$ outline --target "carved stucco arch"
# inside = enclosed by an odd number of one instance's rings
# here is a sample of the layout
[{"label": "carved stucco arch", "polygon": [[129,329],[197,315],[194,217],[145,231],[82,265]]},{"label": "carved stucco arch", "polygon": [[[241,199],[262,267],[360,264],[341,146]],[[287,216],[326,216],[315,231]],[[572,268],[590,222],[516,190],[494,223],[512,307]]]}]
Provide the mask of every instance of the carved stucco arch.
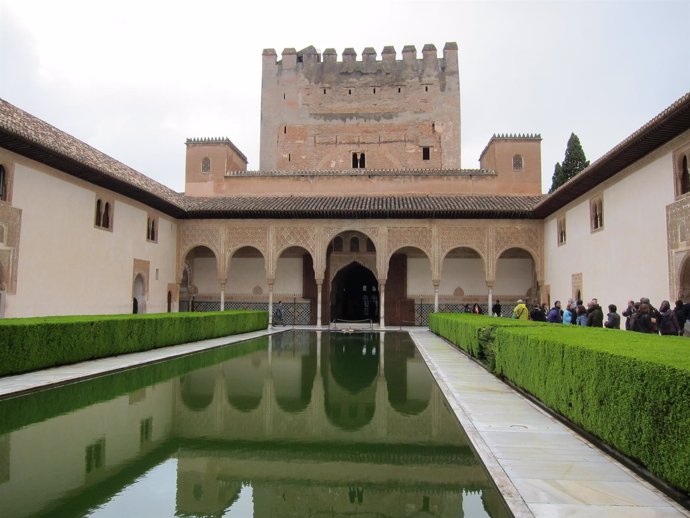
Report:
[{"label": "carved stucco arch", "polygon": [[432,278],[436,278],[438,274],[437,263],[433,250],[433,230],[427,226],[410,226],[408,227],[396,227],[388,228],[387,239],[387,250],[384,256],[385,258],[384,265],[385,271],[383,272],[386,276],[392,255],[402,248],[407,247],[417,248],[424,253],[429,260],[432,273]]},{"label": "carved stucco arch", "polygon": [[511,249],[518,249],[523,250],[529,254],[534,263],[535,274],[539,285],[543,284],[543,275],[541,271],[541,262],[536,251],[522,244],[516,243],[496,251],[496,253],[493,259],[493,267],[494,277],[496,270],[498,261],[503,253]]},{"label": "carved stucco arch", "polygon": [[[372,269],[375,275],[379,278],[378,273],[381,269],[379,262],[379,258],[383,256],[381,252],[383,246],[380,240],[379,226],[359,226],[351,224],[346,224],[341,226],[332,226],[324,227],[322,235],[323,239],[321,246],[323,262],[321,272],[324,272],[326,267],[326,253],[328,246],[335,237],[344,232],[358,232],[362,234],[372,241],[375,250],[376,268]],[[316,264],[315,271],[316,273]]]},{"label": "carved stucco arch", "polygon": [[684,255],[678,262],[678,268],[676,274],[677,284],[673,289],[679,300],[687,301],[690,296],[690,249],[684,253]]},{"label": "carved stucco arch", "polygon": [[439,277],[443,270],[443,264],[448,254],[454,250],[465,248],[471,250],[479,255],[480,259],[482,260],[484,271],[486,277],[487,271],[487,261],[484,253],[473,246],[459,244],[461,245],[454,246],[443,251],[439,258]]},{"label": "carved stucco arch", "polygon": [[492,281],[495,280],[495,274],[499,257],[506,251],[512,248],[519,248],[529,253],[533,261],[538,284],[542,286],[544,277],[543,266],[543,231],[540,226],[528,224],[516,224],[518,225],[495,227],[492,231],[492,238],[489,243],[493,251],[490,255],[491,259],[491,274],[486,277]]},{"label": "carved stucco arch", "polygon": [[224,270],[226,278],[227,276],[232,259],[236,252],[244,248],[251,248],[257,251],[261,256],[263,260],[264,264],[264,268],[265,272],[268,272],[268,258],[264,251],[252,244],[243,244],[232,247],[226,250],[226,256]]},{"label": "carved stucco arch", "polygon": [[178,284],[181,283],[183,275],[184,267],[188,254],[194,249],[198,247],[204,247],[209,249],[213,253],[216,260],[216,266],[219,277],[221,273],[219,269],[220,265],[220,258],[221,256],[217,248],[205,242],[196,242],[198,243],[191,244],[182,249],[179,258],[177,272],[177,280]]},{"label": "carved stucco arch", "polygon": [[320,241],[321,229],[320,225],[285,225],[281,224],[275,226],[270,229],[270,243],[269,248],[272,252],[268,255],[269,259],[267,263],[268,267],[266,272],[269,279],[274,279],[277,266],[277,261],[281,254],[287,249],[293,246],[302,248],[308,252],[312,259],[314,267],[315,275],[317,272],[317,267],[320,263],[317,251],[317,245]]}]

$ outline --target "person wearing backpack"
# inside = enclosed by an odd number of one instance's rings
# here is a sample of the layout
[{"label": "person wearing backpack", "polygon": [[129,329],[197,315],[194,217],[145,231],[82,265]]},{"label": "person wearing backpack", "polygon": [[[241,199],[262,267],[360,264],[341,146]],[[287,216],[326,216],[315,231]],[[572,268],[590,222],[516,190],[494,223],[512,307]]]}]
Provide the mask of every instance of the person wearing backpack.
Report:
[{"label": "person wearing backpack", "polygon": [[665,300],[660,304],[659,313],[660,317],[658,327],[660,335],[679,335],[680,329],[678,320],[674,311],[670,306],[670,301]]},{"label": "person wearing backpack", "polygon": [[513,310],[513,319],[522,319],[527,320],[529,313],[527,308],[522,299],[519,299],[516,305]]},{"label": "person wearing backpack", "polygon": [[561,312],[561,302],[555,300],[554,307],[550,309],[548,313],[546,318],[547,322],[554,323],[563,323],[563,318]]}]

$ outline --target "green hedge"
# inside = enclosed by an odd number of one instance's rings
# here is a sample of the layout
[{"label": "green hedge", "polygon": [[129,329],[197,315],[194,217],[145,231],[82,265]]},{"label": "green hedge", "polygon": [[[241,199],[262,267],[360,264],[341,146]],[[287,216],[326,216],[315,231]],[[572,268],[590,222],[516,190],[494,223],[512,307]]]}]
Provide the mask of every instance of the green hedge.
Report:
[{"label": "green hedge", "polygon": [[171,313],[136,315],[79,316],[25,318],[21,319],[0,319],[0,376],[9,375],[133,352],[264,329],[268,326],[268,314],[263,311],[226,311],[221,312],[187,313]]},{"label": "green hedge", "polygon": [[627,456],[637,461],[652,473],[685,493],[690,493],[690,340],[680,337],[651,335],[598,328],[591,328],[468,315],[448,314],[432,314],[430,320],[430,329],[485,363],[490,370],[536,397],[547,406]]}]

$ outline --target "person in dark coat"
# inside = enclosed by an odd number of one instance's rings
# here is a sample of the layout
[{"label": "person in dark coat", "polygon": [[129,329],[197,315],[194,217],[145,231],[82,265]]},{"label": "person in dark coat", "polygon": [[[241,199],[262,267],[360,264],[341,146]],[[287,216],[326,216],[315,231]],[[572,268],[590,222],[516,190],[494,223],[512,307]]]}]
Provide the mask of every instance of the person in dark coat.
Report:
[{"label": "person in dark coat", "polygon": [[682,335],[686,320],[690,315],[686,314],[685,306],[690,307],[690,304],[684,305],[683,300],[676,300],[674,312],[679,325],[680,330],[680,334]]},{"label": "person in dark coat", "polygon": [[658,328],[661,335],[679,335],[680,329],[681,329],[674,310],[670,306],[670,301],[665,300],[660,304],[659,313],[660,316]]},{"label": "person in dark coat", "polygon": [[540,321],[544,322],[546,321],[546,317],[542,308],[539,304],[535,304],[532,310],[529,314],[530,320],[536,321]]},{"label": "person in dark coat", "polygon": [[547,322],[554,323],[562,323],[563,319],[561,311],[561,302],[555,300],[554,307],[550,309],[548,313],[546,318]]},{"label": "person in dark coat", "polygon": [[607,315],[607,320],[604,324],[605,327],[611,329],[620,329],[620,316],[617,312],[617,306],[613,304],[608,305],[609,312]]},{"label": "person in dark coat", "polygon": [[622,316],[626,317],[625,326],[625,330],[630,330],[631,320],[632,315],[636,312],[635,303],[633,300],[629,300],[628,303],[626,310],[622,312]]},{"label": "person in dark coat", "polygon": [[587,327],[603,327],[603,312],[601,308],[598,304],[597,299],[592,299],[587,310]]}]

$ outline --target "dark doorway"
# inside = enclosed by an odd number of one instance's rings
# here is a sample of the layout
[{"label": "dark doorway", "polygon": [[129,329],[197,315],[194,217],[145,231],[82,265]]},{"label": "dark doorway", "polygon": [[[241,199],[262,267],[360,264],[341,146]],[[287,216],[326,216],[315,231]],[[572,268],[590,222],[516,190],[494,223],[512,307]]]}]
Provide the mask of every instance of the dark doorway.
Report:
[{"label": "dark doorway", "polygon": [[331,296],[331,318],[335,320],[360,321],[378,321],[379,315],[379,305],[378,282],[371,271],[358,263],[352,263],[337,273],[332,283]]}]

